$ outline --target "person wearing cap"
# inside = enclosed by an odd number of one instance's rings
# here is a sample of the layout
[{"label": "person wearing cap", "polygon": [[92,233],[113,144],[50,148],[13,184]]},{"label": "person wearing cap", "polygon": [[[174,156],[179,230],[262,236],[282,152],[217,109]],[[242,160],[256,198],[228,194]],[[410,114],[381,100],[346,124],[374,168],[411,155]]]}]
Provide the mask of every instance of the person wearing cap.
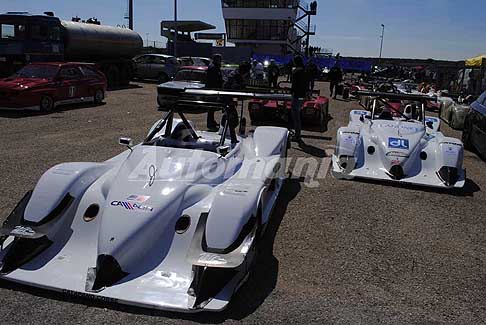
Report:
[{"label": "person wearing cap", "polygon": [[[207,75],[206,88],[213,89],[223,89],[223,77],[221,69],[222,60],[222,56],[219,54],[215,54],[213,57],[212,62],[209,66],[207,71]],[[219,126],[215,119],[214,111],[210,111],[207,115],[207,126],[208,130],[216,132],[219,128]]]},{"label": "person wearing cap", "polygon": [[291,113],[293,125],[295,131],[294,140],[300,142],[301,140],[301,111],[303,103],[308,94],[309,88],[309,82],[307,74],[305,68],[303,58],[300,56],[296,56],[293,61],[294,69],[292,73],[292,83],[291,90],[292,100]]}]

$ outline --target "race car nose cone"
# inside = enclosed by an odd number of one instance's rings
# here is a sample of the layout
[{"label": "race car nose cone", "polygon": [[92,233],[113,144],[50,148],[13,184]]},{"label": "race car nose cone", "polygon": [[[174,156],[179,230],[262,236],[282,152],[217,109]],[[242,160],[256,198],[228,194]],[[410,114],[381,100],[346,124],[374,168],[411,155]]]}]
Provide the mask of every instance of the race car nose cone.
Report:
[{"label": "race car nose cone", "polygon": [[86,287],[86,291],[95,292],[99,292],[105,288],[113,285],[128,275],[129,274],[122,270],[120,265],[117,260],[113,257],[109,255],[99,255],[97,259],[97,264],[95,269],[90,269],[88,272]]}]

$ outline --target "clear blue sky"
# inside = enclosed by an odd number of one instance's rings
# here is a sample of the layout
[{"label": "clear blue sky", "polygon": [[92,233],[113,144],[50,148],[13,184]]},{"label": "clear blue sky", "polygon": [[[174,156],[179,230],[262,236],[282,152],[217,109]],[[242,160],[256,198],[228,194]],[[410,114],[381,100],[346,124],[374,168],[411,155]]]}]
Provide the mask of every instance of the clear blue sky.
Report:
[{"label": "clear blue sky", "polygon": [[[317,27],[317,36],[313,38],[312,44],[331,49],[344,55],[365,56],[378,56],[380,37],[382,23],[386,25],[384,50],[384,56],[391,57],[438,58],[447,59],[462,59],[486,53],[486,0],[319,0],[319,14],[313,20]],[[105,24],[115,25],[127,23],[123,18],[127,5],[127,0],[0,0],[0,11],[26,11],[38,13],[48,10],[55,11],[57,16],[67,19],[77,15],[83,18],[95,16]],[[135,28],[145,40],[148,32],[150,40],[164,41],[160,35],[160,21],[173,19],[173,0],[135,0]],[[179,0],[179,19],[195,19],[205,21],[217,26],[217,31],[224,32],[224,23],[220,6],[220,0]]]}]

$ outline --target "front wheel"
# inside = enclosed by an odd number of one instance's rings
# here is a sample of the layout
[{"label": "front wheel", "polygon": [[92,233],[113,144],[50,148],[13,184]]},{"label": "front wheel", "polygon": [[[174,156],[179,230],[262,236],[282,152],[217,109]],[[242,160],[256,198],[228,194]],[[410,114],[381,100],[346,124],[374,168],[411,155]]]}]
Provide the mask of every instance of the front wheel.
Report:
[{"label": "front wheel", "polygon": [[42,96],[40,102],[40,111],[45,113],[50,112],[54,109],[54,102],[51,96]]},{"label": "front wheel", "polygon": [[104,91],[100,89],[97,89],[94,96],[94,103],[97,104],[101,104],[103,102],[105,95],[104,96]]}]

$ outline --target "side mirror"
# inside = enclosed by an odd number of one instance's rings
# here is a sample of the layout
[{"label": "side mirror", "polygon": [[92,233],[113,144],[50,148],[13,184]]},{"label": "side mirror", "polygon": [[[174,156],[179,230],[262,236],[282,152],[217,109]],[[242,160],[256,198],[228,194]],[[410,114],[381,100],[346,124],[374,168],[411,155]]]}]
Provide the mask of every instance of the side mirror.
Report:
[{"label": "side mirror", "polygon": [[220,155],[224,157],[225,156],[230,152],[231,148],[231,147],[227,145],[225,146],[221,146],[217,148],[217,153]]},{"label": "side mirror", "polygon": [[120,145],[128,147],[132,152],[133,150],[132,148],[133,144],[132,139],[127,137],[122,137],[120,138],[119,139],[119,143]]}]

